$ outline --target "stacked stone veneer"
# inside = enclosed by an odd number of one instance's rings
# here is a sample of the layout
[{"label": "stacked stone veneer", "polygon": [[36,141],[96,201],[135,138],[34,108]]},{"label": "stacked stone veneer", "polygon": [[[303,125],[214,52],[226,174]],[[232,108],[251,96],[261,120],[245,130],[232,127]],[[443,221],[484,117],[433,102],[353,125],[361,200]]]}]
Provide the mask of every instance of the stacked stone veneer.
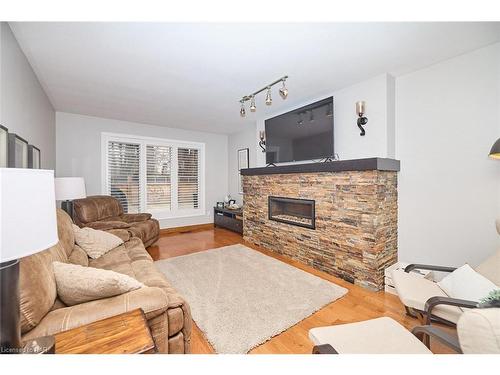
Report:
[{"label": "stacked stone veneer", "polygon": [[[244,226],[243,235],[245,240],[296,260],[320,270],[373,290],[383,289],[384,279],[384,269],[397,261],[397,172],[370,170],[368,171],[356,171],[255,175],[243,176],[244,206]],[[268,220],[268,199],[269,195],[293,198],[314,199],[316,211],[316,230]]]}]

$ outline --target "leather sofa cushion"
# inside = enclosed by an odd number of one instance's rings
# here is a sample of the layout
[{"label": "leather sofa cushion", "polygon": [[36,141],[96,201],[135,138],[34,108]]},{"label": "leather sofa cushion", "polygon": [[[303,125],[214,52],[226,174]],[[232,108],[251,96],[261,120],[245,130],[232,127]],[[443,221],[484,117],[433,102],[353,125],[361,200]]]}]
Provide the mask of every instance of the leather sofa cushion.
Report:
[{"label": "leather sofa cushion", "polygon": [[80,226],[87,223],[103,220],[112,217],[118,217],[123,214],[123,210],[118,200],[110,196],[90,196],[86,198],[78,199],[73,201],[75,215],[74,219],[76,224]]},{"label": "leather sofa cushion", "polygon": [[65,251],[68,258],[72,252],[75,243],[75,239],[73,230],[72,226],[73,222],[69,215],[64,211],[60,209],[56,209],[57,216],[58,232],[59,244],[63,247]]},{"label": "leather sofa cushion", "polygon": [[65,251],[59,242],[58,244],[42,252],[21,259],[20,264],[20,301],[21,323],[21,332],[24,333],[34,328],[50,310],[54,304],[57,294],[55,279],[52,268],[53,261],[67,262],[68,260]]},{"label": "leather sofa cushion", "polygon": [[87,259],[89,259],[87,254],[82,248],[75,244],[72,252],[68,258],[69,262],[73,264],[84,266],[88,266],[89,260]]}]

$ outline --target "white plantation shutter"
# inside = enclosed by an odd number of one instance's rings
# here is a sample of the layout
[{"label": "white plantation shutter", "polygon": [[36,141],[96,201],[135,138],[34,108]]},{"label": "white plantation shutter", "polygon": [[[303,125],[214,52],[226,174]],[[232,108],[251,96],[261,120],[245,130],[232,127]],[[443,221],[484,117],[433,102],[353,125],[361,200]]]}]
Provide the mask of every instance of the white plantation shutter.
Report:
[{"label": "white plantation shutter", "polygon": [[199,181],[200,183],[199,174],[200,170],[199,165],[199,150],[191,148],[178,148],[178,209],[199,209]]},{"label": "white plantation shutter", "polygon": [[140,184],[140,145],[138,144],[113,141],[109,141],[107,148],[107,194],[111,195],[119,200],[125,212],[136,213],[140,211],[140,197],[141,193]]},{"label": "white plantation shutter", "polygon": [[205,214],[204,183],[204,144],[196,142],[186,142],[136,136],[102,133],[103,193],[113,196],[119,200],[125,211],[130,213],[149,212],[159,219],[164,219]]},{"label": "white plantation shutter", "polygon": [[172,148],[168,146],[164,146],[146,145],[146,183],[147,187],[146,192],[146,204],[147,210],[171,210],[171,194],[172,190],[171,177],[171,166]]}]

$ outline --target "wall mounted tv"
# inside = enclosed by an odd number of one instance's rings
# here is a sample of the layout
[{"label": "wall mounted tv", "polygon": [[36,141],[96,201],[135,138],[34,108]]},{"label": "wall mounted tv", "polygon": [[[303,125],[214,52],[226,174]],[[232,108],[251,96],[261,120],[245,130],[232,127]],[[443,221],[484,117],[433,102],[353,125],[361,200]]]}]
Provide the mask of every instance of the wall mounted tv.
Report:
[{"label": "wall mounted tv", "polygon": [[333,104],[333,96],[305,106],[275,117],[265,120],[266,152],[266,160],[267,164],[318,159],[333,157],[334,153],[334,127]]}]

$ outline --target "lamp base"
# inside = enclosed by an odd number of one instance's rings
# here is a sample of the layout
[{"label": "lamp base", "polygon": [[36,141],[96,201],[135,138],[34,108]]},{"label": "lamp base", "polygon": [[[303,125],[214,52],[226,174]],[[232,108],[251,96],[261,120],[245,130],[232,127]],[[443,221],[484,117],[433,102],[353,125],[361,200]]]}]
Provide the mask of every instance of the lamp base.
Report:
[{"label": "lamp base", "polygon": [[19,260],[8,261],[0,264],[0,354],[19,354],[23,352],[20,334],[20,308],[19,285]]},{"label": "lamp base", "polygon": [[65,211],[70,217],[73,221],[73,201],[67,200],[61,202],[61,209]]}]

